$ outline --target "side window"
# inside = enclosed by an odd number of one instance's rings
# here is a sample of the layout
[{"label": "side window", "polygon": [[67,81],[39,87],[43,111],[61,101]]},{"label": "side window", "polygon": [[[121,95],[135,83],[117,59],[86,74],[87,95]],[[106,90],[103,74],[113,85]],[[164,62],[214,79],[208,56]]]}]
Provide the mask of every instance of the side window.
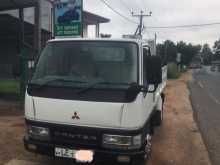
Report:
[{"label": "side window", "polygon": [[143,81],[145,86],[147,83],[147,72],[146,72],[147,58],[149,56],[151,56],[150,51],[151,50],[147,47],[144,47],[143,50]]}]

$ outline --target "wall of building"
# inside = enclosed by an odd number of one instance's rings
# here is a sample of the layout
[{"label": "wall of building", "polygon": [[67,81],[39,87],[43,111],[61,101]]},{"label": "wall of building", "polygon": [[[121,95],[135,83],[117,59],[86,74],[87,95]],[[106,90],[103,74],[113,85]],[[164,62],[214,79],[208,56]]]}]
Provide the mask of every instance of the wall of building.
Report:
[{"label": "wall of building", "polygon": [[[51,3],[46,0],[41,0],[41,16],[42,22],[41,20],[42,28],[48,31],[51,31],[53,25],[52,22],[52,15],[51,13],[52,7]],[[33,8],[28,8],[24,9],[24,20],[29,23],[34,24],[34,8],[32,7]],[[86,25],[83,26],[83,31],[84,35],[82,36],[86,37],[90,36],[91,37],[95,37],[96,35],[95,27],[93,26],[91,27],[95,29],[89,30],[88,31],[88,26]],[[18,10],[10,10],[12,11],[8,11],[0,12],[1,13],[6,13],[18,18],[19,16]],[[91,32],[90,34],[88,33]]]},{"label": "wall of building", "polygon": [[14,64],[15,64],[19,57],[17,51],[18,53],[18,45],[16,41],[16,37],[9,39],[0,39],[0,72],[0,79],[3,78],[12,78],[12,69]]},{"label": "wall of building", "polygon": [[[13,65],[15,65],[19,60],[18,39],[15,35],[14,38],[9,37],[7,40],[7,37],[1,40],[2,36],[0,36],[0,79],[3,78],[10,78],[12,77],[12,73]],[[51,31],[53,25],[51,19],[52,21],[51,13],[52,5],[46,0],[41,0],[41,10],[42,28],[46,30],[47,31]],[[34,8],[32,7],[33,8],[28,8],[24,9],[24,18],[25,22],[31,23],[33,26],[34,22]],[[1,13],[5,13],[17,18],[19,18],[19,14],[18,10],[12,10],[8,11],[0,12]],[[33,41],[34,29],[33,31],[33,35],[31,35],[25,36],[25,39],[28,39],[28,43],[33,46]],[[49,39],[50,35],[45,32],[42,36],[42,43],[45,44],[45,41]],[[84,24],[83,34],[84,32],[84,37],[88,37],[88,26]],[[94,33],[96,33],[95,30]]]},{"label": "wall of building", "polygon": [[[51,27],[51,10],[52,6],[51,5],[48,1],[44,0],[41,0],[41,5],[42,3],[41,8],[42,6],[41,11],[42,27],[44,29],[50,31]],[[34,24],[34,8],[32,7],[30,8],[25,8],[24,11],[24,20],[29,23]],[[19,16],[18,10],[12,10],[8,11],[0,12],[1,13],[6,13],[18,18]]]}]

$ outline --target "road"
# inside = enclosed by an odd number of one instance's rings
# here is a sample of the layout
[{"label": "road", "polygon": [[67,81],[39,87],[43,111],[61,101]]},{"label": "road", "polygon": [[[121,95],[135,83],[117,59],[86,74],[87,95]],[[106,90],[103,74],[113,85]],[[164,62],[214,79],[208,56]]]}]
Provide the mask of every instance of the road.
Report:
[{"label": "road", "polygon": [[213,165],[219,165],[220,163],[220,73],[216,71],[217,72],[212,72],[210,71],[210,67],[204,67],[200,70],[194,70],[193,73],[193,79],[191,83],[189,85],[191,93],[191,99],[195,112],[195,116],[202,134],[203,138],[208,149],[211,161]]}]

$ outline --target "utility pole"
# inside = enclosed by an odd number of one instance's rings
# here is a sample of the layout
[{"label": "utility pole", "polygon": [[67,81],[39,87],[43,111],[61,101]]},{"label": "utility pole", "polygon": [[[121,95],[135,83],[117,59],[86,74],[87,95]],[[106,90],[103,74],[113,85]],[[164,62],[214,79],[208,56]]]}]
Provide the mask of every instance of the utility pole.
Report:
[{"label": "utility pole", "polygon": [[136,36],[137,34],[142,37],[143,23],[143,18],[145,17],[149,17],[153,14],[152,13],[151,11],[150,13],[146,15],[145,13],[144,15],[144,11],[141,10],[140,14],[134,14],[132,11],[132,16],[135,17],[139,17],[140,21],[136,31],[135,34]]},{"label": "utility pole", "polygon": [[34,26],[35,30],[34,35],[35,35],[34,40],[34,47],[35,53],[39,54],[38,53],[40,52],[41,48],[41,28],[42,30],[41,25],[41,9],[42,5],[41,4],[41,0],[39,0],[36,4],[34,9],[35,13],[34,18],[35,28]]}]

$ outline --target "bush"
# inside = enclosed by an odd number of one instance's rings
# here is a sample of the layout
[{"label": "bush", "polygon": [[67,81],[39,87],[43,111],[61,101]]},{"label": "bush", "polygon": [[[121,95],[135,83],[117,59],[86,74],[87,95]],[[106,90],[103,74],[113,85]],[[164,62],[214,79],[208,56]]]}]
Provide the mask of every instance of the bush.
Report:
[{"label": "bush", "polygon": [[168,71],[167,75],[168,79],[175,79],[179,78],[181,73],[179,72],[177,64],[173,63],[169,63],[171,64],[168,64]]},{"label": "bush", "polygon": [[15,80],[0,80],[0,93],[10,93],[19,94],[19,82]]}]

